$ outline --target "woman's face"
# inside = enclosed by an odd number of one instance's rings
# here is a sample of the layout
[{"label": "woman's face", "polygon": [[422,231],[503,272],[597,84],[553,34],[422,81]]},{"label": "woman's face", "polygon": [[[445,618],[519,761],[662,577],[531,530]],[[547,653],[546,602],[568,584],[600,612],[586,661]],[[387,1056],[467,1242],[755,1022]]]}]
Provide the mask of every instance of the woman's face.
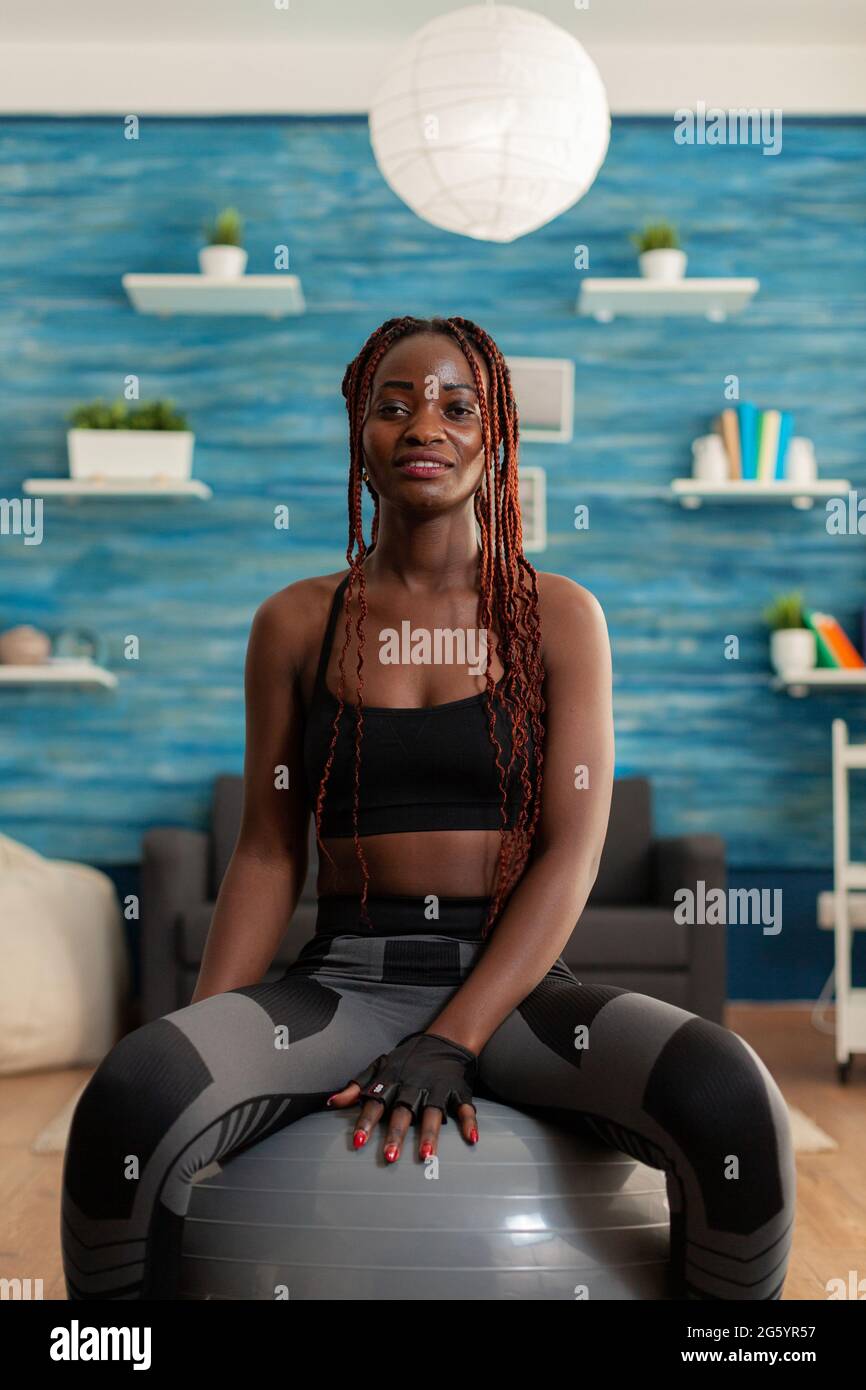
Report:
[{"label": "woman's face", "polygon": [[[364,458],[371,485],[382,499],[399,506],[438,511],[471,498],[481,484],[484,468],[481,413],[472,371],[458,343],[445,334],[423,333],[400,340],[384,355],[375,373],[362,435]],[[473,350],[487,395],[490,380],[483,359]],[[423,468],[425,459],[432,466]]]}]

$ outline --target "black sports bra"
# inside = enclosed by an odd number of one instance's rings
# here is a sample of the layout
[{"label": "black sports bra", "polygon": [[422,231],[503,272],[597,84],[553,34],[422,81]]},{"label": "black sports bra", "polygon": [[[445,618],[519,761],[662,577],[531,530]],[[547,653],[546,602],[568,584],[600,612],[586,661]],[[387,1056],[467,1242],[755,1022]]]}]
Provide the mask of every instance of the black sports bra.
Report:
[{"label": "black sports bra", "polygon": [[[499,829],[502,823],[500,780],[488,727],[487,691],[440,705],[413,708],[365,706],[360,755],[358,835],[453,829]],[[349,577],[348,573],[335,590],[321,651],[303,741],[304,769],[311,808],[315,808],[339,702],[325,682],[337,617]],[[354,778],[356,705],[345,701],[322,811],[322,837],[351,837]],[[507,783],[506,824],[513,829],[522,795],[520,776],[521,756],[516,759]],[[496,700],[496,735],[501,748],[500,761],[507,773],[512,747],[509,719]],[[527,720],[530,779],[535,773],[531,721]]]}]

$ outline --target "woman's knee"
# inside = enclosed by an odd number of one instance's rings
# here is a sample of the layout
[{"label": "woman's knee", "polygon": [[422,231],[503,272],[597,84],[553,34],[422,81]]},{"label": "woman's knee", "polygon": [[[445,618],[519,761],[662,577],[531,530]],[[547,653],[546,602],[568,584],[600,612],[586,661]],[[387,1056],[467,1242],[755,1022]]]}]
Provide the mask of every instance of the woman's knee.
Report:
[{"label": "woman's knee", "polygon": [[789,1211],[793,1198],[793,1153],[787,1109],[777,1085],[763,1062],[741,1036],[722,1026],[695,1016],[672,1034],[649,1075],[643,1100],[646,1113],[664,1130],[698,1176],[709,1225],[749,1234],[779,1213]]},{"label": "woman's knee", "polygon": [[105,1218],[128,1218],[141,1172],[164,1136],[212,1079],[202,1057],[186,1037],[165,1018],[146,1023],[120,1040],[101,1061],[77,1103],[71,1126],[64,1168],[64,1189],[81,1210]]}]

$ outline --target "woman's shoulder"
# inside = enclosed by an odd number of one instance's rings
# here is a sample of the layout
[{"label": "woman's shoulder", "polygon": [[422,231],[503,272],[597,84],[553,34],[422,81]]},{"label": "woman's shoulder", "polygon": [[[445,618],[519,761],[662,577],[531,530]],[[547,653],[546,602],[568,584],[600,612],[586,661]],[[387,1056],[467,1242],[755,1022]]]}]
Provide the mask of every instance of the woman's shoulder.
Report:
[{"label": "woman's shoulder", "polygon": [[557,659],[557,655],[571,650],[588,651],[595,650],[602,651],[609,645],[606,620],[600,602],[591,590],[566,576],[550,572],[536,571],[539,600],[539,616],[541,628],[544,664],[548,670]]},{"label": "woman's shoulder", "polygon": [[287,585],[261,601],[253,617],[252,632],[263,644],[292,658],[299,664],[303,663],[308,647],[321,642],[331,603],[338,584],[349,571],[345,569],[331,574],[303,577]]},{"label": "woman's shoulder", "polygon": [[307,617],[316,616],[317,610],[323,606],[327,610],[338,585],[348,573],[348,568],[330,574],[300,578],[277,591],[261,602],[257,611],[275,620],[287,620],[302,621]]},{"label": "woman's shoulder", "polygon": [[536,570],[540,608],[543,621],[545,608],[553,620],[558,619],[596,618],[603,613],[599,601],[592,591],[569,577],[555,573]]}]

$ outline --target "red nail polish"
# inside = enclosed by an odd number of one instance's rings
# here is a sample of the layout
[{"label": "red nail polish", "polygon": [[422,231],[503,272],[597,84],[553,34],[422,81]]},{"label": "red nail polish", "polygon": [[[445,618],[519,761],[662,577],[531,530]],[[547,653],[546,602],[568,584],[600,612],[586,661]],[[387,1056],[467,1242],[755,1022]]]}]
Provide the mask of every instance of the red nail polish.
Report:
[{"label": "red nail polish", "polygon": [[479,1135],[477,1129],[473,1127],[469,1135],[470,1142],[474,1144],[478,1142]]},{"label": "red nail polish", "polygon": [[432,1143],[429,1141],[425,1141],[420,1147],[419,1153],[422,1160],[428,1158],[432,1152]]},{"label": "red nail polish", "polygon": [[361,1147],[366,1143],[367,1139],[366,1133],[362,1131],[359,1131],[354,1134],[353,1141],[353,1145],[356,1150]]},{"label": "red nail polish", "polygon": [[329,1107],[336,1098],[337,1093],[328,1098],[326,1105]]},{"label": "red nail polish", "polygon": [[397,1144],[388,1144],[384,1151],[386,1161],[390,1163],[396,1161],[399,1152]]}]

